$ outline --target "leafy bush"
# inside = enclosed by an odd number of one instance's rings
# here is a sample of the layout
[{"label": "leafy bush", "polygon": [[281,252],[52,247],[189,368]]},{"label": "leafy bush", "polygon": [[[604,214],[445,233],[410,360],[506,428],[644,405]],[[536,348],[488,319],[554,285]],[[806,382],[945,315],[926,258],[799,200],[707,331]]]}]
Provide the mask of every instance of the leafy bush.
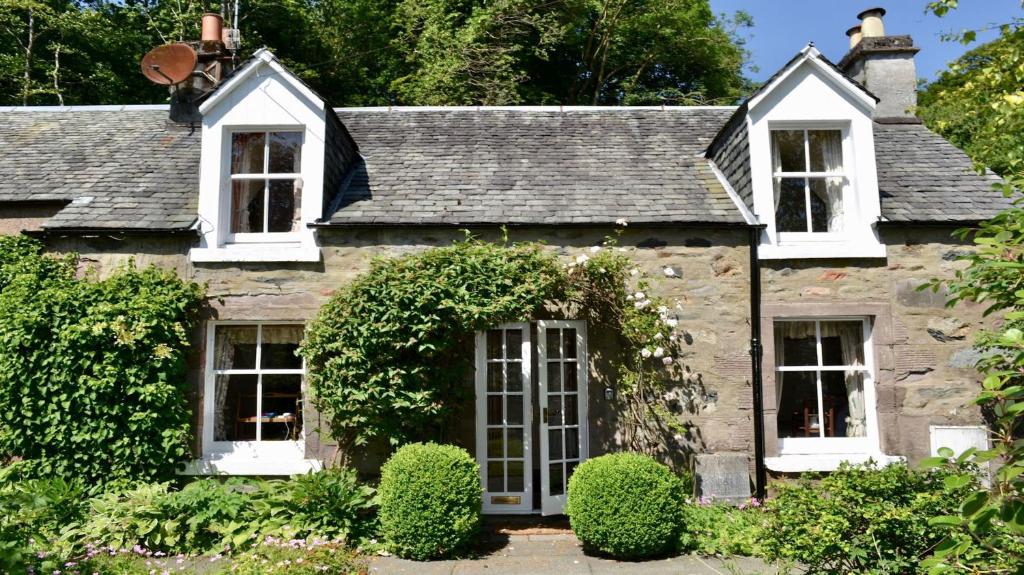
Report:
[{"label": "leafy bush", "polygon": [[776,483],[777,495],[767,502],[762,544],[767,558],[794,560],[806,565],[808,573],[845,573],[904,574],[917,572],[919,558],[930,552],[942,535],[928,523],[928,518],[955,510],[958,503],[955,494],[944,491],[944,474],[915,472],[904,465],[894,465],[878,468],[873,464],[854,466],[844,464],[837,470],[820,479],[814,475],[808,475],[795,482]]},{"label": "leafy bush", "polygon": [[586,461],[577,468],[570,479],[566,509],[572,529],[585,547],[619,558],[630,559],[654,556],[671,551],[678,542],[681,526],[681,511],[684,501],[681,481],[665,466],[644,455],[629,453],[616,453],[602,456]]},{"label": "leafy bush", "polygon": [[49,572],[60,566],[61,562],[49,559],[45,550],[58,536],[63,527],[78,520],[81,516],[84,491],[79,483],[56,478],[19,481],[0,480],[0,572],[5,573],[27,572],[31,566]]},{"label": "leafy bush", "polygon": [[168,484],[144,484],[122,491],[110,491],[90,500],[88,514],[83,523],[69,532],[78,543],[122,549],[138,546],[154,551],[189,554],[215,552],[228,548],[245,548],[267,536],[301,539],[306,537],[343,541],[369,532],[372,521],[374,489],[358,483],[354,470],[332,469],[282,480],[261,481],[233,478],[223,481],[215,479],[200,479],[187,484],[180,490],[170,489]]},{"label": "leafy bush", "polygon": [[325,305],[307,331],[301,350],[308,369],[308,379],[320,410],[330,414],[332,432],[341,445],[361,444],[372,437],[386,437],[396,444],[421,438],[423,430],[443,421],[466,395],[465,377],[473,358],[463,352],[471,345],[474,330],[502,322],[525,319],[555,295],[564,276],[554,256],[535,245],[506,247],[475,241],[468,241],[399,258],[374,260],[370,270],[342,289]]},{"label": "leafy bush", "polygon": [[455,446],[417,443],[401,447],[382,467],[379,491],[379,520],[383,537],[396,553],[403,557],[420,560],[446,557],[464,550],[471,544],[479,529],[481,506],[481,490],[478,465],[466,451]]},{"label": "leafy bush", "polygon": [[21,458],[24,472],[40,477],[67,477],[98,483],[124,479],[147,480],[173,477],[174,465],[189,455],[190,412],[187,400],[186,359],[189,335],[196,320],[204,290],[155,267],[138,270],[131,263],[104,280],[75,278],[76,262],[74,257],[52,258],[42,254],[41,246],[31,239],[2,237],[0,243],[0,353],[0,458]]},{"label": "leafy bush", "polygon": [[239,520],[231,522],[224,527],[225,543],[236,547],[245,545],[261,536],[269,535],[297,539],[312,537],[331,540],[353,541],[370,534],[374,527],[375,489],[358,482],[356,471],[345,468],[331,468],[319,472],[296,476],[287,481],[265,481],[259,483],[251,498],[251,509]]},{"label": "leafy bush", "polygon": [[708,555],[727,555],[760,556],[763,524],[765,520],[765,513],[761,502],[755,499],[750,502],[739,506],[717,503],[688,503],[682,507],[682,532],[680,538],[680,550],[687,552]]}]

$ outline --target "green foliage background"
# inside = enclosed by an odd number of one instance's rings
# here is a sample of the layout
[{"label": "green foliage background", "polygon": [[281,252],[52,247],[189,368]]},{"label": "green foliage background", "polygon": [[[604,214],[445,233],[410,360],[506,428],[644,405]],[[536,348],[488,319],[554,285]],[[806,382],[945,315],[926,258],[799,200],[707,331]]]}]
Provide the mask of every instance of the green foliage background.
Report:
[{"label": "green foliage background", "polygon": [[187,342],[203,299],[203,288],[154,267],[138,269],[129,263],[104,280],[75,277],[77,259],[45,256],[40,243],[21,237],[0,237],[0,460],[16,459],[22,473],[40,476],[61,476],[98,484],[125,479],[158,479],[173,475],[175,465],[187,457],[191,413],[187,400],[189,390],[186,375]]},{"label": "green foliage background", "polygon": [[[265,45],[336,106],[471,104],[618,104],[715,102],[732,104],[748,86],[740,73],[747,55],[735,30],[751,23],[748,15],[715,16],[707,0],[242,0],[241,9],[242,57]],[[0,0],[0,105],[156,103],[166,101],[167,90],[147,83],[139,71],[139,61],[146,50],[166,42],[198,39],[200,15],[204,10],[219,11],[221,2],[194,0]]]}]

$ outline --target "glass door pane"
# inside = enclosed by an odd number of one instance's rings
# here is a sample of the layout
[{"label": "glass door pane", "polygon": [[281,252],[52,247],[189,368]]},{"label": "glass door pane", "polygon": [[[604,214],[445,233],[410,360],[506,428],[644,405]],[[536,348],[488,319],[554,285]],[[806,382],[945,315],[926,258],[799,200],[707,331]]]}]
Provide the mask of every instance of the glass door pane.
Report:
[{"label": "glass door pane", "polygon": [[542,490],[542,513],[546,515],[562,512],[569,480],[574,469],[585,456],[585,438],[586,434],[585,411],[586,396],[585,375],[585,360],[579,330],[576,322],[540,322],[543,346],[540,359],[541,379],[541,427],[542,455],[541,468]]}]

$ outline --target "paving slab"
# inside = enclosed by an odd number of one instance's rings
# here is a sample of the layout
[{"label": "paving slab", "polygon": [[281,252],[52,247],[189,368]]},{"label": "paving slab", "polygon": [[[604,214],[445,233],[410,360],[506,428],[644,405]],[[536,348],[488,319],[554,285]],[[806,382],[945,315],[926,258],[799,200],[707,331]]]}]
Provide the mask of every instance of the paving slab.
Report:
[{"label": "paving slab", "polygon": [[392,557],[378,557],[371,560],[370,571],[371,575],[469,575],[473,574],[496,575],[528,575],[549,573],[559,575],[594,575],[627,573],[641,575],[744,575],[777,574],[777,570],[754,558],[740,557],[725,559],[690,556],[682,556],[643,561],[629,562],[585,555],[577,539],[571,534],[546,534],[498,536],[483,543],[481,551],[477,557],[458,560],[424,562],[410,561]]}]

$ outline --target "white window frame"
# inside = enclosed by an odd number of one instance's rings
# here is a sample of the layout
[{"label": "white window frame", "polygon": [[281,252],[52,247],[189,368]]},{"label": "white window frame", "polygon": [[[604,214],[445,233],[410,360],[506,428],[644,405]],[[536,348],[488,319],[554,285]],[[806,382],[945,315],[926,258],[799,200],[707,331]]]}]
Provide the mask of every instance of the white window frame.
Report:
[{"label": "white window frame", "polygon": [[[214,441],[215,406],[214,401],[217,375],[249,374],[299,374],[303,376],[300,391],[305,396],[306,390],[304,361],[301,369],[261,369],[260,364],[262,327],[268,325],[306,325],[301,321],[267,320],[263,321],[212,321],[207,324],[202,433],[202,459],[186,467],[185,474],[290,475],[320,469],[321,461],[305,459],[305,443],[308,424],[304,420],[299,440],[269,441],[259,441],[260,425],[257,425],[257,441]],[[216,370],[214,357],[216,329],[225,326],[257,326],[257,355],[254,369],[238,369]],[[258,394],[257,413],[261,412]]]},{"label": "white window frame", "polygon": [[[776,131],[799,131],[803,133],[805,170],[796,172],[772,171],[773,197],[774,202],[774,184],[782,179],[804,179],[805,223],[809,229],[805,232],[777,232],[776,212],[773,212],[773,225],[780,244],[792,244],[827,241],[840,241],[845,242],[849,240],[848,224],[855,219],[850,217],[851,211],[855,211],[856,203],[850,195],[854,188],[848,167],[848,151],[851,147],[849,122],[799,122],[794,124],[786,122],[770,122],[769,127],[769,140]],[[811,197],[810,180],[815,179],[823,180],[829,178],[842,178],[842,200],[843,206],[842,227],[841,231],[812,232],[809,228],[811,224]],[[839,131],[842,149],[843,169],[838,172],[815,172],[810,169],[811,159],[809,137],[809,131]],[[769,141],[769,150],[773,149]]]},{"label": "white window frame", "polygon": [[[269,226],[269,181],[275,179],[291,179],[296,180],[304,196],[304,185],[303,172],[293,173],[269,173],[270,134],[276,132],[301,133],[300,161],[304,161],[305,153],[306,129],[300,125],[287,126],[232,126],[227,128],[225,140],[227,145],[226,164],[222,166],[225,171],[225,183],[221,196],[222,212],[226,217],[226,228],[225,244],[237,244],[296,243],[302,240],[301,232],[259,232],[237,233],[231,232],[231,219],[234,208],[232,201],[233,184],[237,181],[264,181],[264,199],[263,230]],[[231,174],[231,160],[234,152],[233,147],[234,135],[240,133],[264,133],[263,166],[264,172],[259,174]],[[300,205],[306,205],[303,197]],[[301,206],[299,218],[301,223]]]},{"label": "white window frame", "polygon": [[[817,316],[813,317],[794,317],[774,318],[773,323],[773,332],[775,324],[785,322],[813,322],[815,326],[817,358],[817,366],[774,366],[775,372],[815,372],[819,415],[821,413],[822,391],[821,372],[855,370],[862,371],[865,400],[866,433],[864,437],[824,437],[823,425],[821,436],[816,438],[801,437],[789,438],[777,437],[780,457],[806,455],[880,454],[876,396],[875,387],[875,363],[872,351],[873,347],[871,324],[870,318],[862,316]],[[820,324],[828,321],[861,321],[862,327],[864,354],[864,366],[823,366]]]}]

